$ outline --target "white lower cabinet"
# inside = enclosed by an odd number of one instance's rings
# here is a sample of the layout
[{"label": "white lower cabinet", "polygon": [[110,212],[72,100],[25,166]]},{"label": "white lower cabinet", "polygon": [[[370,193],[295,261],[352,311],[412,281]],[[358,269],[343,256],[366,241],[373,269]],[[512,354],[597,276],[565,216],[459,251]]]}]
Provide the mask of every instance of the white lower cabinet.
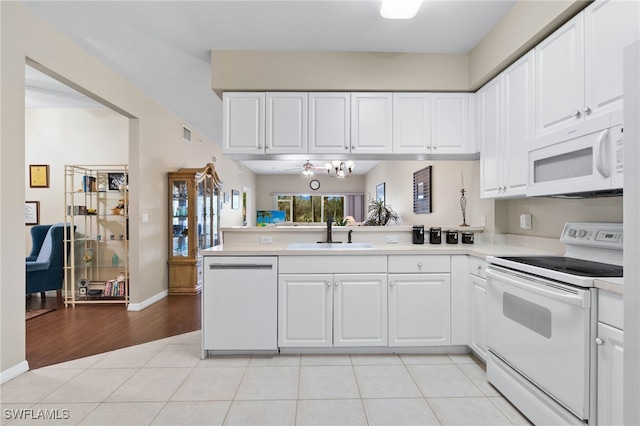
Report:
[{"label": "white lower cabinet", "polygon": [[280,347],[364,347],[387,346],[387,305],[386,274],[279,274],[279,332],[278,343]]},{"label": "white lower cabinet", "polygon": [[623,364],[624,360],[623,319],[623,295],[603,290],[598,290],[598,298],[597,351],[597,425],[623,425],[623,383],[624,373]]},{"label": "white lower cabinet", "polygon": [[389,314],[389,347],[426,346],[441,346],[450,344],[450,289],[451,283],[449,274],[388,274]]},{"label": "white lower cabinet", "polygon": [[484,361],[486,361],[486,353],[487,349],[485,340],[486,332],[485,318],[486,314],[485,310],[486,290],[486,276],[485,272],[486,266],[486,262],[482,259],[471,257],[469,264],[470,271],[468,284],[469,319],[469,346],[476,355]]},{"label": "white lower cabinet", "polygon": [[623,392],[623,360],[624,356],[623,347],[623,331],[600,322],[598,324],[598,336],[597,387],[597,425],[623,425],[623,420],[622,416]]},{"label": "white lower cabinet", "polygon": [[447,255],[394,255],[388,257],[389,331],[389,347],[428,346],[442,346],[451,344],[451,257]]}]

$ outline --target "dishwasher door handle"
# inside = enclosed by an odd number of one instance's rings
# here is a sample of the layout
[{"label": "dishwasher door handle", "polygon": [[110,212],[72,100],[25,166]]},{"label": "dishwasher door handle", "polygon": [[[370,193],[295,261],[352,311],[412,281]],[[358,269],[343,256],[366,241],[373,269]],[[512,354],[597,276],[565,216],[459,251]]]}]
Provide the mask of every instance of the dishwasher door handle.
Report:
[{"label": "dishwasher door handle", "polygon": [[210,270],[269,270],[273,269],[274,265],[272,264],[220,264],[216,263],[214,264],[210,264],[209,267]]}]

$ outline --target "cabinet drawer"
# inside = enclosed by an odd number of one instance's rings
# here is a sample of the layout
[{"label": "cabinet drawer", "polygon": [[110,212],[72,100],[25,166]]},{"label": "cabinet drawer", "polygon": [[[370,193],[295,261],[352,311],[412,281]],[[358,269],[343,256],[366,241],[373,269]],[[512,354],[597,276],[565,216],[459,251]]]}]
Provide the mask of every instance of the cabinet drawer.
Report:
[{"label": "cabinet drawer", "polygon": [[446,255],[393,255],[388,257],[388,273],[425,273],[446,272],[450,272],[450,256]]},{"label": "cabinet drawer", "polygon": [[619,329],[623,330],[623,295],[600,289],[598,292],[598,321]]},{"label": "cabinet drawer", "polygon": [[387,273],[386,256],[382,255],[365,256],[361,255],[350,255],[345,253],[345,255],[337,256],[326,255],[316,256],[279,256],[279,272],[296,274],[315,273]]},{"label": "cabinet drawer", "polygon": [[483,259],[475,257],[469,257],[469,272],[470,274],[478,276],[482,278],[486,278],[486,261]]}]

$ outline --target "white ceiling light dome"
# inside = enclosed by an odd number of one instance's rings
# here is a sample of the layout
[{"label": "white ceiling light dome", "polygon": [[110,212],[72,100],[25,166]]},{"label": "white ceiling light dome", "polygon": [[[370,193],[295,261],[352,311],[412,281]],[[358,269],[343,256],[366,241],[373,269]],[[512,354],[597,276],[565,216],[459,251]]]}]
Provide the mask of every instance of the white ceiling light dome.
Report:
[{"label": "white ceiling light dome", "polygon": [[381,16],[387,19],[410,19],[415,17],[422,3],[422,0],[383,0],[380,11]]}]

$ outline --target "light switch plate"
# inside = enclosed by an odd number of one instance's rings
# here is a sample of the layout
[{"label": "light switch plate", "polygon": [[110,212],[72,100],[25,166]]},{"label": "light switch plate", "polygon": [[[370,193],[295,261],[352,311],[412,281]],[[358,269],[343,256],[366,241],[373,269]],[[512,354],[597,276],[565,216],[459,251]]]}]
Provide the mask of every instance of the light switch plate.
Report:
[{"label": "light switch plate", "polygon": [[389,235],[391,236],[386,236],[386,243],[398,243],[398,237],[395,235]]}]

